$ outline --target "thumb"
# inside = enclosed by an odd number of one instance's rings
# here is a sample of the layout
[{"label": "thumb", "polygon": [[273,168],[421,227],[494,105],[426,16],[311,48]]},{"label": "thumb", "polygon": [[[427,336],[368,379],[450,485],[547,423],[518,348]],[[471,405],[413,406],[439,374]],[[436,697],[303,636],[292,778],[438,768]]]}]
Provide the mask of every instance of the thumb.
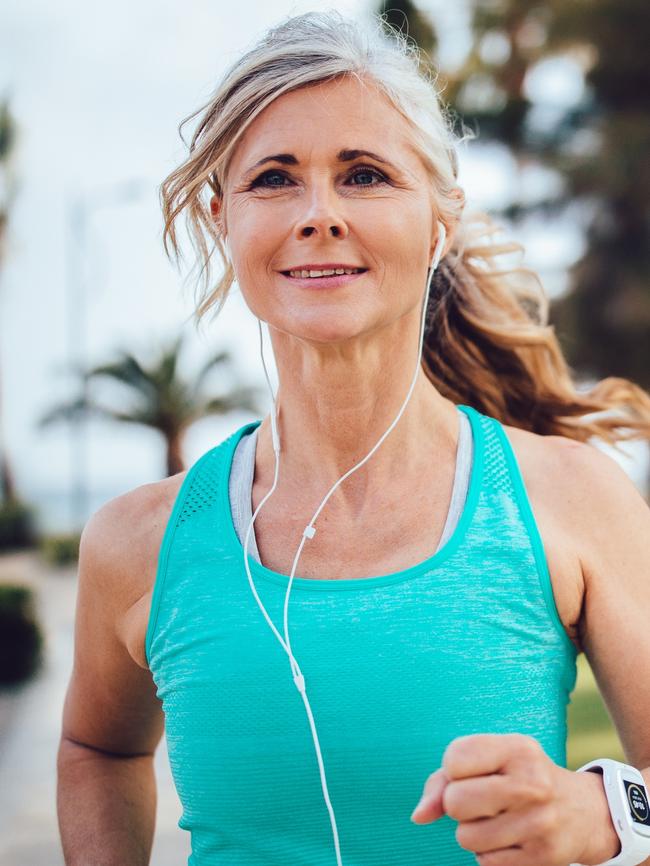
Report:
[{"label": "thumb", "polygon": [[443,793],[445,788],[450,781],[441,767],[427,779],[422,796],[414,811],[411,816],[411,820],[415,823],[428,823],[438,819],[445,813],[442,804]]}]

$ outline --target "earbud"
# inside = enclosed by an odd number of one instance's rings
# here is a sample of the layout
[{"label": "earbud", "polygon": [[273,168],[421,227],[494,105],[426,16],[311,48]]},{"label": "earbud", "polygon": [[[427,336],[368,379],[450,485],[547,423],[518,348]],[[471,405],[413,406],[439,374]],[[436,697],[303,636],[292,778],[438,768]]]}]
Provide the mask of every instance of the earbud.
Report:
[{"label": "earbud", "polygon": [[434,253],[430,263],[430,267],[435,270],[439,262],[446,239],[446,229],[442,221],[438,221],[439,232],[438,239]]}]

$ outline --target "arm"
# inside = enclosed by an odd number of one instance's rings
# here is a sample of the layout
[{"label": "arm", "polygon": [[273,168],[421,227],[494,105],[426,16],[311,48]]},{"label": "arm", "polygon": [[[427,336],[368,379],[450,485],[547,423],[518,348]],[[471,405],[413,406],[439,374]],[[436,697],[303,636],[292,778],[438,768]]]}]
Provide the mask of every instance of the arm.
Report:
[{"label": "arm", "polygon": [[62,738],[57,757],[58,784],[57,789],[57,810],[59,827],[66,866],[145,866],[149,865],[155,825],[156,807],[155,776],[151,756],[119,756],[100,752],[92,748]]},{"label": "arm", "polygon": [[[566,463],[565,477],[572,479],[571,503],[573,518],[579,515],[580,526],[577,537],[583,541],[580,553],[585,589],[585,600],[580,624],[581,642],[599,688],[623,746],[626,762],[640,770],[650,791],[650,633],[648,626],[650,610],[650,509],[628,476],[615,460],[594,447],[568,441],[564,447]],[[592,832],[588,836],[584,863],[602,863],[619,852],[620,846],[611,818],[600,774],[580,773],[586,803],[591,802],[591,809],[585,808],[585,814],[593,815]],[[642,866],[650,866],[649,858]]]},{"label": "arm", "polygon": [[120,622],[134,600],[134,576],[146,570],[145,549],[151,546],[151,533],[147,532],[147,513],[151,513],[151,495],[146,489],[141,488],[110,501],[91,517],[83,531],[80,544],[73,669],[64,704],[61,736],[57,758],[57,816],[66,866],[145,866],[149,863],[155,826],[156,794],[153,756],[164,729],[163,713],[151,675],[134,661],[119,634]]}]

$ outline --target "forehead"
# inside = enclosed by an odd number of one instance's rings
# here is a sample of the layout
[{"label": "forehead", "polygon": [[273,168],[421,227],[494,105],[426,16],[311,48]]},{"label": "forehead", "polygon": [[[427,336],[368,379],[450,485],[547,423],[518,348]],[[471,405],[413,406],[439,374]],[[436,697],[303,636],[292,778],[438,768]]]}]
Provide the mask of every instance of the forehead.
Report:
[{"label": "forehead", "polygon": [[395,161],[405,170],[422,170],[419,158],[410,141],[407,121],[372,84],[346,76],[341,78],[308,86],[283,94],[277,98],[256,117],[237,144],[232,159],[230,169],[233,174],[246,171],[257,159],[274,152],[292,152],[301,160],[322,155],[326,160],[345,147],[373,150]]}]

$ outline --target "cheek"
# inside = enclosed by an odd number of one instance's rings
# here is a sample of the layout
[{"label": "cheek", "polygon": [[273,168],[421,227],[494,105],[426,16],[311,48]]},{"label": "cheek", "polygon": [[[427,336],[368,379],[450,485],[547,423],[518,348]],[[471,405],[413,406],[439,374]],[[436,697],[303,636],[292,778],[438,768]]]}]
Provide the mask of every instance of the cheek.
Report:
[{"label": "cheek", "polygon": [[393,214],[392,225],[385,231],[390,237],[394,260],[399,262],[400,268],[405,266],[404,262],[408,262],[407,268],[412,271],[422,266],[426,267],[426,261],[428,254],[430,239],[428,226],[430,221],[430,215],[426,212],[408,210],[404,213],[397,212]]},{"label": "cheek", "polygon": [[278,252],[282,244],[271,236],[271,232],[260,229],[254,231],[238,232],[236,240],[232,244],[233,262],[236,281],[241,291],[248,303],[252,303],[275,293],[273,286],[280,275],[275,273],[274,268],[282,263]]}]

